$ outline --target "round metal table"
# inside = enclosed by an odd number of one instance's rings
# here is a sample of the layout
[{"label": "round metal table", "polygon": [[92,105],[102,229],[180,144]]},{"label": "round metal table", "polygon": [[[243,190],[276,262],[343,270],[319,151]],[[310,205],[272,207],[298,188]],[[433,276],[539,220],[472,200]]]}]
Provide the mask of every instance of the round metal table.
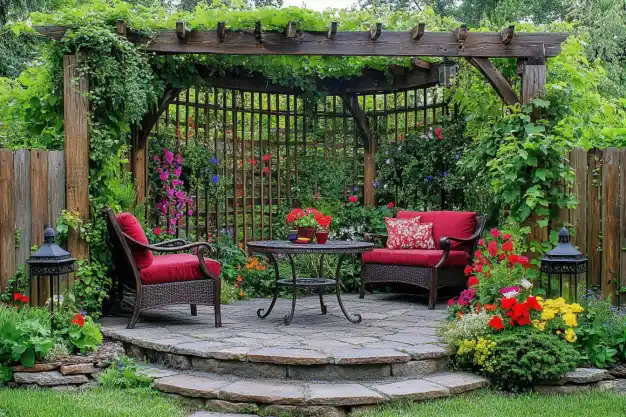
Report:
[{"label": "round metal table", "polygon": [[[359,323],[363,320],[360,314],[353,314],[354,318],[346,311],[342,301],[340,283],[341,265],[346,255],[363,253],[374,249],[374,244],[367,242],[336,241],[328,241],[324,244],[298,244],[288,241],[273,240],[269,241],[258,241],[248,242],[247,246],[250,251],[267,255],[274,267],[276,276],[276,286],[272,301],[267,311],[260,308],[257,312],[257,316],[262,319],[270,314],[277,300],[281,286],[292,286],[292,301],[291,312],[283,318],[285,325],[289,325],[294,317],[297,295],[297,288],[318,288],[322,315],[327,313],[327,309],[323,299],[323,288],[335,286],[339,305],[345,317],[353,323]],[[301,278],[297,276],[294,258],[296,254],[315,254],[320,255],[318,277]],[[325,255],[339,255],[338,262],[334,278],[323,278],[323,260]],[[292,278],[281,278],[276,257],[277,254],[282,254],[287,256],[289,260],[292,274]]]}]

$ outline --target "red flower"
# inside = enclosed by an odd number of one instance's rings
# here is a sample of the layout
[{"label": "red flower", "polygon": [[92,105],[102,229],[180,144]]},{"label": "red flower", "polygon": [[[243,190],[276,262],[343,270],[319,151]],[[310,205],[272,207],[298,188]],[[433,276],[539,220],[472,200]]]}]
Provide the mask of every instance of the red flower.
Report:
[{"label": "red flower", "polygon": [[498,260],[501,261],[502,261],[506,259],[506,255],[504,253],[500,253],[498,256]]},{"label": "red flower", "polygon": [[328,229],[331,223],[332,219],[332,218],[329,214],[328,216],[318,212],[314,216],[316,222],[324,229]]},{"label": "red flower", "polygon": [[317,192],[314,194],[314,198],[316,201],[320,199],[320,194],[321,193]]},{"label": "red flower", "polygon": [[153,233],[157,236],[159,236],[161,233],[161,229],[159,227],[155,227],[153,230]]},{"label": "red flower", "polygon": [[497,330],[503,330],[505,326],[501,317],[497,315],[494,315],[489,322],[489,325],[492,329]]},{"label": "red flower", "polygon": [[497,243],[496,241],[490,241],[487,247],[487,249],[491,257],[495,257],[496,256],[498,252],[498,248]]},{"label": "red flower", "polygon": [[526,301],[525,304],[529,307],[527,308],[532,309],[538,311],[542,311],[542,308],[536,300],[536,297],[534,296],[529,296]]},{"label": "red flower", "polygon": [[442,128],[439,127],[435,129],[434,128],[434,132],[438,139],[441,140],[443,138],[442,133]]},{"label": "red flower", "polygon": [[519,264],[523,266],[524,268],[528,269],[530,265],[529,264],[529,258],[525,256],[520,256],[518,257],[519,261]]},{"label": "red flower", "polygon": [[405,139],[404,135],[402,134],[399,135],[399,140],[402,141]]},{"label": "red flower", "polygon": [[484,242],[485,243],[484,239],[480,238],[482,239],[479,239],[478,244],[480,246],[484,246]]},{"label": "red flower", "polygon": [[263,171],[265,173],[269,173],[270,171],[269,167],[265,167]]},{"label": "red flower", "polygon": [[79,313],[77,313],[72,320],[72,323],[76,324],[80,327],[83,327],[85,322],[84,317]]},{"label": "red flower", "polygon": [[391,209],[396,205],[392,202],[389,202],[387,205],[388,208]]},{"label": "red flower", "polygon": [[21,300],[22,295],[18,293],[14,293],[13,298],[14,302],[15,301]]},{"label": "red flower", "polygon": [[257,164],[257,163],[256,159],[252,158],[249,161],[250,164],[254,166],[258,165]]},{"label": "red flower", "polygon": [[270,161],[272,157],[272,153],[267,154],[262,156],[262,160],[265,162]]},{"label": "red flower", "polygon": [[476,250],[474,254],[475,258],[480,259],[482,258],[482,254],[480,250]]},{"label": "red flower", "polygon": [[506,241],[506,242],[502,244],[502,250],[506,252],[512,252],[514,249],[513,242],[509,240]]},{"label": "red flower", "polygon": [[503,298],[500,303],[502,308],[506,310],[508,310],[512,308],[517,304],[517,300],[514,298]]},{"label": "red flower", "polygon": [[348,198],[349,202],[353,203],[357,203],[358,201],[358,197],[354,196],[356,195],[352,195]]},{"label": "red flower", "polygon": [[508,257],[508,260],[512,267],[518,264],[523,266],[526,270],[529,266],[529,260],[527,257],[514,254],[510,254]]},{"label": "red flower", "polygon": [[476,272],[481,273],[483,272],[483,266],[481,263],[480,265],[476,265],[474,268]]},{"label": "red flower", "polygon": [[469,265],[467,265],[464,270],[464,274],[467,276],[469,276],[473,271],[473,267]]},{"label": "red flower", "polygon": [[504,240],[510,240],[512,237],[512,235],[510,234],[505,234],[502,236]]},{"label": "red flower", "polygon": [[498,238],[501,234],[501,233],[497,228],[493,228],[490,232],[491,236],[493,236],[493,238]]},{"label": "red flower", "polygon": [[526,303],[518,304],[514,305],[512,309],[512,318],[518,325],[522,326],[531,324],[528,305]]},{"label": "red flower", "polygon": [[448,300],[448,305],[449,307],[455,305],[453,304],[457,304],[456,303],[457,298],[456,297]]},{"label": "red flower", "polygon": [[471,287],[479,284],[479,280],[474,276],[469,277],[467,284],[469,288],[470,287]]},{"label": "red flower", "polygon": [[13,296],[13,300],[19,302],[23,304],[25,304],[29,302],[29,297],[21,294],[19,293],[14,293]]}]

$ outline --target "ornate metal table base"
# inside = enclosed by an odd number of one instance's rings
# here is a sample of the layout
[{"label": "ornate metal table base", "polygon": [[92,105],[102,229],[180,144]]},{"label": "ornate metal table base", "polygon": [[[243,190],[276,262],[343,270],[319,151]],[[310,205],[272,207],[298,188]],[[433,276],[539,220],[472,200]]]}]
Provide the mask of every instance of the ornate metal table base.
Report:
[{"label": "ornate metal table base", "polygon": [[[359,323],[363,320],[361,314],[348,314],[341,297],[341,266],[346,254],[353,254],[360,253],[373,249],[373,244],[365,242],[354,242],[330,241],[323,245],[317,244],[297,245],[287,241],[261,241],[248,243],[248,248],[254,252],[266,254],[274,267],[276,276],[276,285],[274,294],[268,310],[262,309],[257,310],[257,316],[262,319],[266,318],[272,311],[280,292],[281,287],[289,285],[292,289],[292,300],[291,311],[283,319],[285,325],[289,325],[294,317],[297,298],[297,288],[318,288],[321,312],[324,316],[328,312],[323,297],[323,288],[335,286],[338,303],[344,316],[352,323]],[[294,254],[321,254],[317,277],[311,278],[298,278],[294,260]],[[338,254],[339,258],[334,279],[323,278],[323,262],[325,254]],[[292,275],[291,279],[281,278],[278,269],[278,264],[275,255],[279,253],[286,254],[290,263]]]}]

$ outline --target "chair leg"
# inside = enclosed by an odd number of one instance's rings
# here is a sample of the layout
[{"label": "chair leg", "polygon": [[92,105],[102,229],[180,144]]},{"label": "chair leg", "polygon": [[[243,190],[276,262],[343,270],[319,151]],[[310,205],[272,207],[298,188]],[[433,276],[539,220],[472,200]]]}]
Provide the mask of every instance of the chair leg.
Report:
[{"label": "chair leg", "polygon": [[192,304],[190,305],[191,311],[191,315],[193,316],[197,316],[197,306],[196,304]]},{"label": "chair leg", "polygon": [[221,307],[219,303],[216,303],[215,307],[214,305],[215,323],[215,327],[222,327],[221,316]]},{"label": "chair leg", "polygon": [[365,293],[365,285],[363,281],[364,280],[361,280],[359,292],[359,295],[360,299],[364,299]]},{"label": "chair leg", "polygon": [[135,327],[136,323],[138,320],[140,311],[141,299],[139,291],[138,291],[136,296],[134,310],[130,321],[128,325],[127,324],[127,329],[132,329]]},{"label": "chair leg", "polygon": [[437,269],[433,268],[431,274],[431,278],[429,294],[429,302],[428,309],[433,310],[434,310],[436,306],[437,288]]}]

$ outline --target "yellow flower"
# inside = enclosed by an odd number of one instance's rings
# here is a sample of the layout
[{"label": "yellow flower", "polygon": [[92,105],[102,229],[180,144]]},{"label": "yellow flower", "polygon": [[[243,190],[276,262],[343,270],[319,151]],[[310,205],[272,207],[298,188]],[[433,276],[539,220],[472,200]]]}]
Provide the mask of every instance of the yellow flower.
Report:
[{"label": "yellow flower", "polygon": [[541,331],[544,331],[546,324],[546,322],[543,322],[536,319],[537,320],[533,320],[533,326]]},{"label": "yellow flower", "polygon": [[574,313],[579,313],[584,312],[584,308],[579,304],[577,303],[575,303],[570,305],[570,311]]},{"label": "yellow flower", "polygon": [[556,333],[558,335],[560,335],[562,333],[561,330],[557,330]]},{"label": "yellow flower", "polygon": [[546,321],[551,320],[555,317],[555,310],[554,310],[550,308],[544,308],[541,315],[541,319]]},{"label": "yellow flower", "polygon": [[572,343],[576,341],[577,339],[574,329],[570,328],[568,328],[565,332],[565,337],[568,342]]},{"label": "yellow flower", "polygon": [[576,327],[577,325],[577,316],[573,313],[569,312],[564,314],[563,313],[562,317],[567,326],[572,327]]}]

